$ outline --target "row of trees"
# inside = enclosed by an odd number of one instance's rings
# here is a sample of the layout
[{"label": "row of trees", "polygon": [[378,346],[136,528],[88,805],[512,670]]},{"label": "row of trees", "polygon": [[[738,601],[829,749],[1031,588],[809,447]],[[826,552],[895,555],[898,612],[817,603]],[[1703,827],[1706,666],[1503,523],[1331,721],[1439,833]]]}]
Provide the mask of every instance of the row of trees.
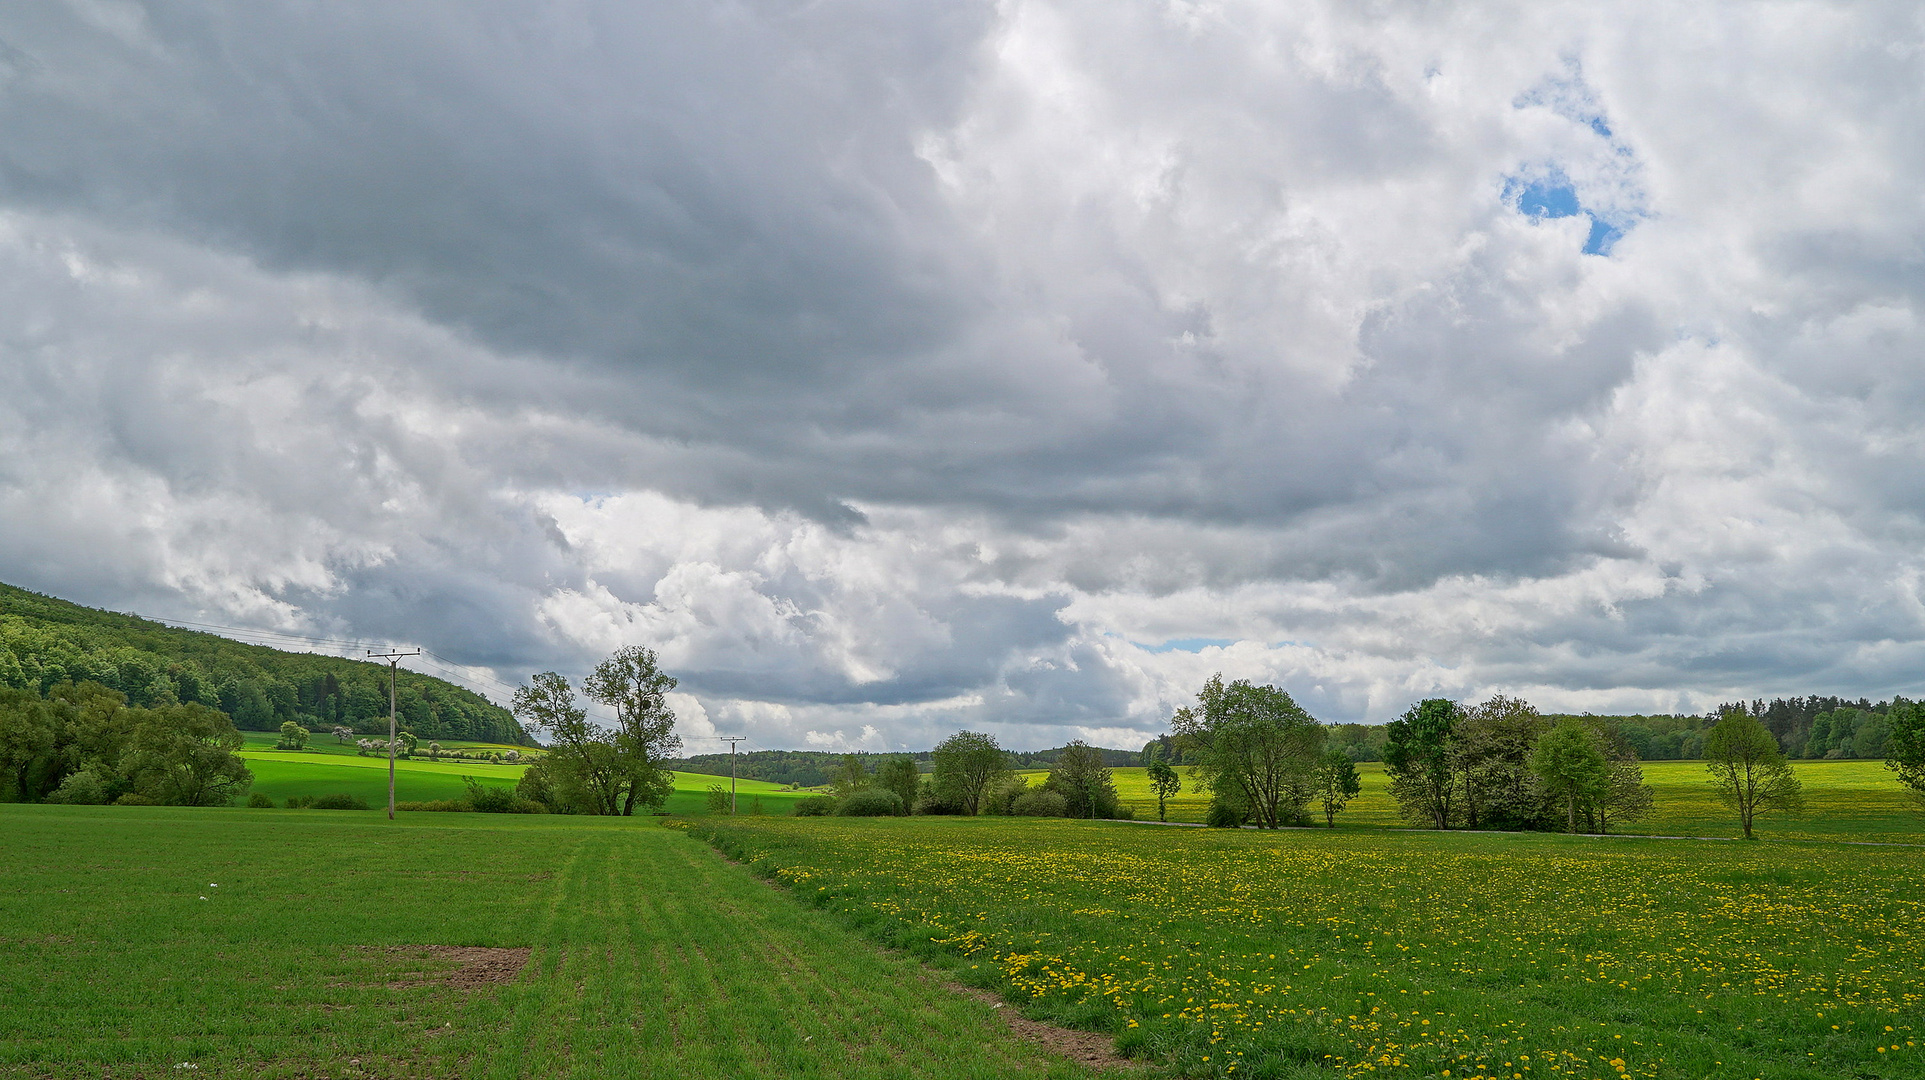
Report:
[{"label": "row of trees", "polygon": [[0,800],[26,802],[153,804],[201,806],[226,805],[247,790],[253,779],[237,752],[243,739],[223,713],[199,704],[175,704],[149,708],[128,707],[125,695],[98,683],[58,683],[47,696],[16,688],[0,689]]},{"label": "row of trees", "polygon": [[1407,820],[1441,829],[1457,827],[1500,830],[1563,829],[1600,833],[1642,817],[1652,805],[1652,790],[1644,784],[1637,754],[1609,723],[1598,718],[1566,717],[1551,722],[1525,701],[1500,695],[1470,708],[1446,699],[1421,700],[1388,726],[1385,759],[1392,794]]},{"label": "row of trees", "polygon": [[1117,755],[1077,740],[1051,754],[1050,772],[1042,783],[1034,786],[1014,771],[1027,760],[1002,749],[992,735],[963,730],[945,740],[928,755],[932,770],[925,775],[910,756],[845,755],[830,781],[835,795],[799,801],[797,815],[832,814],[867,816],[916,814],[1115,818],[1132,816],[1117,796],[1109,761]]}]

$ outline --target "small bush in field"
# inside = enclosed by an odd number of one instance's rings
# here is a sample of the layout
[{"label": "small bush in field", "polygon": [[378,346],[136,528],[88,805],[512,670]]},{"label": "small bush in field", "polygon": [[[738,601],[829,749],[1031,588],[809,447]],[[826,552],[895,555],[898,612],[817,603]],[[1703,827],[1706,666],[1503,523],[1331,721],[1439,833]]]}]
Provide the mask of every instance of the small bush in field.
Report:
[{"label": "small bush in field", "polygon": [[251,808],[274,808],[275,805],[272,799],[261,793],[255,791],[248,799],[247,806]]},{"label": "small bush in field", "polygon": [[463,800],[432,800],[425,801],[397,802],[395,809],[400,812],[473,812],[473,807]]},{"label": "small bush in field", "polygon": [[841,816],[899,816],[905,811],[900,796],[894,792],[879,788],[864,788],[851,793],[840,801],[835,812]]},{"label": "small bush in field", "polygon": [[115,805],[130,806],[150,806],[159,805],[157,800],[137,792],[127,792],[115,800]]},{"label": "small bush in field", "polygon": [[793,812],[795,816],[827,816],[833,814],[836,809],[836,799],[831,796],[822,795],[805,798],[797,801],[794,805]]},{"label": "small bush in field", "polygon": [[349,794],[333,794],[316,798],[309,804],[309,808],[329,810],[367,810],[371,808],[364,800]]},{"label": "small bush in field", "polygon": [[1068,807],[1067,799],[1060,792],[1039,789],[1026,792],[1017,796],[1010,804],[1010,813],[1014,816],[1047,817],[1063,817],[1067,815]]}]

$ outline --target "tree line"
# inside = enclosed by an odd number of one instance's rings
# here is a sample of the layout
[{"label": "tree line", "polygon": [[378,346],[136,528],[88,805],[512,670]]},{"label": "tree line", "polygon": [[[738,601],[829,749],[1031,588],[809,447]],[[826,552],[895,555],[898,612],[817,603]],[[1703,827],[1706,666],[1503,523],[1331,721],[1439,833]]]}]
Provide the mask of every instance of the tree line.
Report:
[{"label": "tree line", "polygon": [[1018,768],[1027,768],[1032,757],[1005,751],[992,735],[964,730],[949,737],[926,755],[931,768],[925,775],[914,756],[845,754],[827,782],[834,793],[798,800],[793,811],[798,815],[888,816],[927,815],[1059,817],[1115,819],[1133,817],[1133,811],[1119,802],[1109,761],[1120,754],[1076,740],[1052,752],[1048,775],[1038,785],[1015,773]]},{"label": "tree line", "polygon": [[[851,752],[784,750],[757,750],[737,754],[717,753],[683,756],[668,764],[678,771],[724,776],[732,775],[802,788],[828,786],[851,758],[862,761],[865,768],[873,772],[892,759],[905,758],[915,763],[919,772],[930,772],[934,761],[934,750],[895,752]],[[1050,768],[1072,749],[1068,745],[1036,751],[1004,751],[1009,766],[1018,770]],[[1127,750],[1079,745],[1085,750],[1094,750],[1109,767],[1130,767],[1145,763],[1141,754]]]},{"label": "tree line", "polygon": [[130,706],[122,692],[94,682],[61,682],[46,695],[18,688],[0,689],[0,801],[88,804],[223,806],[247,791],[253,779],[237,752],[243,741],[226,714],[199,703],[172,703],[146,707]]},{"label": "tree line", "polygon": [[[92,682],[121,693],[129,706],[153,709],[188,703],[222,711],[239,729],[272,732],[291,721],[315,731],[344,725],[362,734],[385,734],[389,707],[387,666],[244,644],[217,635],[171,627],[136,617],[88,608],[0,584],[0,687],[31,691],[44,697],[58,684]],[[403,671],[397,679],[396,698],[401,722],[423,738],[528,744],[530,740],[508,711],[463,688],[429,676]]]}]

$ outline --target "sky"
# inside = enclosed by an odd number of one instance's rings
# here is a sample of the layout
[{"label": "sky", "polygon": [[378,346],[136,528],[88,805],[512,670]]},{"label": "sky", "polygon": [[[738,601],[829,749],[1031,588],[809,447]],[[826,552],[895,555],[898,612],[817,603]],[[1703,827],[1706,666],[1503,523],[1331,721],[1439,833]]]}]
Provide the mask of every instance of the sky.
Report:
[{"label": "sky", "polygon": [[682,683],[675,702],[691,752],[728,733],[765,748],[919,749],[965,727],[1018,747],[1142,744],[1214,673],[1279,685],[1321,720],[1385,722],[1422,697],[1522,696],[1546,711],[1704,712],[1722,701],[1790,694],[1919,695],[1925,669],[1925,187],[1925,11],[1915,4],[976,2],[194,2],[48,1],[0,6],[0,581],[157,618],[424,646],[496,690],[545,669],[578,677],[619,646],[649,645]]}]

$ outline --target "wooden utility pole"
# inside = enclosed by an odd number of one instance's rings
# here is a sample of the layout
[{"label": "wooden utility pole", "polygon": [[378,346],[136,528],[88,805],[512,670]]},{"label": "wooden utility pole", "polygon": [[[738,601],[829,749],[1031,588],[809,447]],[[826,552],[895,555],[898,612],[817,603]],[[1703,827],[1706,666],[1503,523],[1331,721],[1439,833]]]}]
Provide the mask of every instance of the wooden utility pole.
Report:
[{"label": "wooden utility pole", "polygon": [[397,740],[396,678],[399,659],[420,654],[420,649],[384,653],[366,652],[370,659],[385,659],[391,666],[390,693],[390,729],[388,743],[389,756],[388,781],[388,818],[393,821],[395,813],[395,748]]},{"label": "wooden utility pole", "polygon": [[731,746],[731,763],[730,812],[732,816],[736,814],[736,744],[741,741],[745,741],[746,737],[718,737],[719,741],[729,741]]}]

